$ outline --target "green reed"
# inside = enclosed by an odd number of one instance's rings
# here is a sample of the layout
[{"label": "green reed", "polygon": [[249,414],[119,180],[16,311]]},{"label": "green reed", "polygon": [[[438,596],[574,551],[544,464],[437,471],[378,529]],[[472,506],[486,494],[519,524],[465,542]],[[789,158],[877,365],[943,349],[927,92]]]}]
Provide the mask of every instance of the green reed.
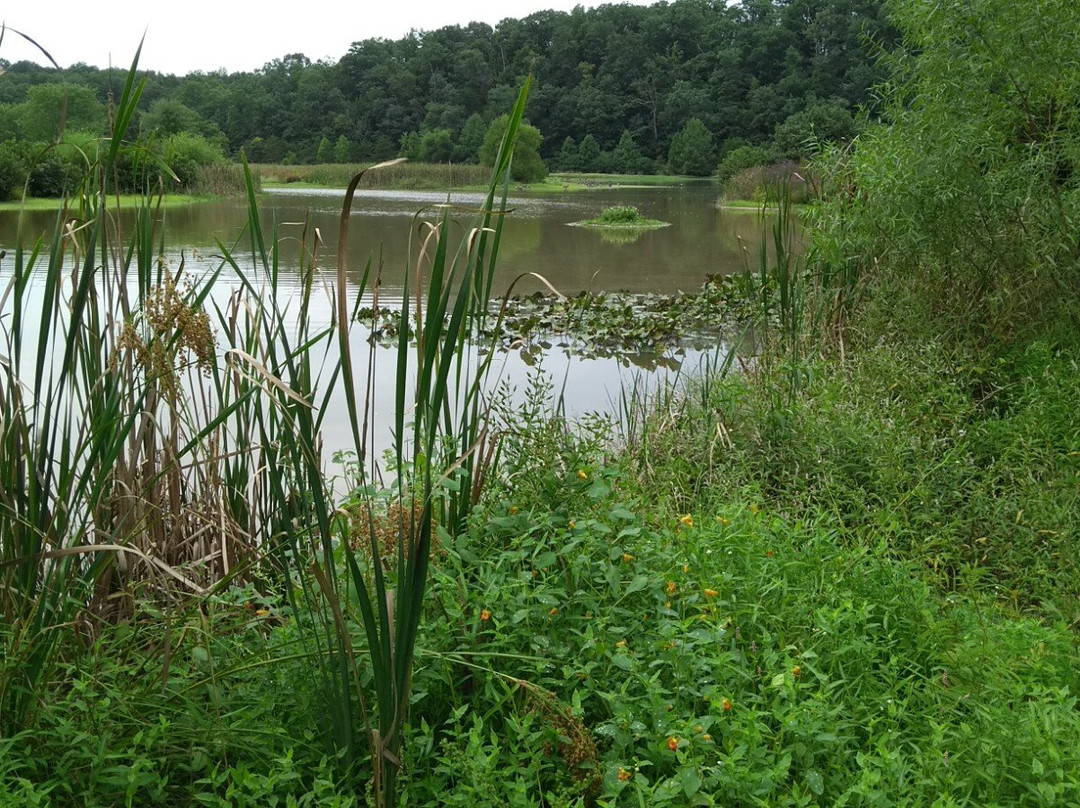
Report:
[{"label": "green reed", "polygon": [[[369,259],[359,284],[347,283],[349,210],[363,171],[352,180],[342,214],[332,323],[316,328],[309,315],[319,273],[320,233],[303,226],[299,291],[285,288],[277,228],[264,233],[252,172],[244,166],[249,219],[244,242],[218,245],[222,260],[201,277],[166,260],[160,200],[149,186],[131,218],[122,219],[111,191],[119,167],[141,159],[124,140],[143,91],[136,58],[113,108],[112,129],[97,150],[77,197],[59,211],[51,238],[13,250],[0,323],[0,731],[5,738],[34,723],[41,690],[54,683],[57,659],[81,653],[75,638],[93,641],[102,627],[135,614],[145,598],[168,611],[190,610],[231,582],[246,578],[285,595],[317,667],[330,745],[355,775],[369,765],[379,805],[393,805],[414,652],[434,532],[453,535],[464,523],[498,454],[488,430],[483,384],[492,353],[475,350],[469,338],[487,317],[513,144],[528,89],[519,98],[482,206],[467,213],[476,220],[454,247],[456,210],[442,209],[437,224],[425,227],[403,297],[401,317],[415,322],[415,347],[403,329],[395,360],[396,419],[391,457],[383,469],[372,455],[371,401],[376,383],[375,349],[355,357],[351,337],[362,295],[378,296],[380,268]],[[343,391],[353,426],[352,494],[344,504],[328,482],[322,454],[323,419],[333,396]],[[382,545],[378,519],[388,501],[398,506],[387,522],[394,541]],[[227,301],[211,293],[230,276],[240,287]]]}]

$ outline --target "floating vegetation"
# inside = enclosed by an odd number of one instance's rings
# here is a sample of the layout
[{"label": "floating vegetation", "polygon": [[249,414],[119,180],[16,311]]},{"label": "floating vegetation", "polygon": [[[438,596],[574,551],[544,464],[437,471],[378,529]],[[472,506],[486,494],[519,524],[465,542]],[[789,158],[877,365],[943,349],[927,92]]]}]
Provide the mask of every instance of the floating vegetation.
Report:
[{"label": "floating vegetation", "polygon": [[627,205],[606,208],[597,218],[571,223],[571,226],[580,226],[607,230],[642,231],[669,226],[670,223],[644,217],[636,207]]},{"label": "floating vegetation", "polygon": [[[588,358],[620,356],[637,363],[646,356],[653,365],[656,356],[670,349],[707,347],[742,334],[755,315],[754,293],[749,293],[745,275],[710,275],[698,291],[673,293],[583,292],[568,297],[551,293],[538,292],[493,302],[494,312],[480,338],[484,344],[496,344],[504,350],[520,350],[527,360],[557,346]],[[389,307],[380,309],[360,308],[354,319],[371,327],[369,340],[385,346],[396,345],[400,332],[400,311]],[[409,323],[408,339],[414,340],[414,323]]]}]

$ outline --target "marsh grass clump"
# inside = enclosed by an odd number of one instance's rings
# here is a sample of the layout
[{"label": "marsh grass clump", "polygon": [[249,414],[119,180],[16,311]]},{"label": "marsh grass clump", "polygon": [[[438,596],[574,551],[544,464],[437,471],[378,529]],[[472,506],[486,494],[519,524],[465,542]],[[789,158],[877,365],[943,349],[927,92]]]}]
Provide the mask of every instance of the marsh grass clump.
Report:
[{"label": "marsh grass clump", "polygon": [[635,230],[640,231],[668,226],[668,223],[644,217],[635,206],[613,206],[605,209],[598,218],[572,223],[576,225],[595,228]]}]

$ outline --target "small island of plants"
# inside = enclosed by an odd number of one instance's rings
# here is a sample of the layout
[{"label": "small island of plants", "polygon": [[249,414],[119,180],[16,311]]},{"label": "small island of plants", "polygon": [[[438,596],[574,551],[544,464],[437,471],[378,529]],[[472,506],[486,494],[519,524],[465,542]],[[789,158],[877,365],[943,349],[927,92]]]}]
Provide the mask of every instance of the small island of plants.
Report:
[{"label": "small island of plants", "polygon": [[573,223],[574,226],[636,230],[643,230],[667,227],[670,223],[644,217],[636,207],[627,205],[628,206],[615,206],[604,209],[600,216],[596,218]]}]

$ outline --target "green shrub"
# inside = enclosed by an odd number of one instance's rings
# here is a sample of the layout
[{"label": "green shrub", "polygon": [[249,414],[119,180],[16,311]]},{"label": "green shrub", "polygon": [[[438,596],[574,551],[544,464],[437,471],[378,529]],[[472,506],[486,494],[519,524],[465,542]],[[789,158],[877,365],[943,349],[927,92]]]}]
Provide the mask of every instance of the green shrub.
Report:
[{"label": "green shrub", "polygon": [[772,162],[772,155],[766,148],[758,146],[744,145],[734,149],[723,157],[718,168],[718,179],[722,185],[726,184],[738,174],[748,169],[767,165]]}]

